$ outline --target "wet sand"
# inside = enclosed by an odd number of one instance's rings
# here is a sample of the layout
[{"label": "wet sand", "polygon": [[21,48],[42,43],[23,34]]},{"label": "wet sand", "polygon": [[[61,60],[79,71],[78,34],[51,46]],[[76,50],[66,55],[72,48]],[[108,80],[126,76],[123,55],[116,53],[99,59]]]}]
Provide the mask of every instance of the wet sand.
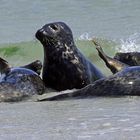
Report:
[{"label": "wet sand", "polygon": [[17,139],[24,140],[30,139],[31,140],[65,140],[94,140],[92,139],[105,140],[107,139],[112,140],[117,139],[130,140],[136,140],[140,139],[140,112],[139,108],[140,104],[140,97],[126,97],[124,98],[103,98],[83,99],[75,100],[57,101],[35,102],[30,102],[8,103],[1,103],[0,108],[0,139],[9,140],[13,140]]}]

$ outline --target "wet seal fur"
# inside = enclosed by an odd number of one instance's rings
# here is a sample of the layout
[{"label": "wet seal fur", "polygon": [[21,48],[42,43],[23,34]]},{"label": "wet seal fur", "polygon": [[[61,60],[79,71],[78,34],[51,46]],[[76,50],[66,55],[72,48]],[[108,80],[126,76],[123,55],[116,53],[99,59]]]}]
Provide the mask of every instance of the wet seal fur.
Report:
[{"label": "wet seal fur", "polygon": [[42,66],[41,62],[38,60],[31,63],[27,65],[19,67],[10,67],[10,66],[7,61],[1,58],[0,59],[0,70],[1,74],[0,88],[0,102],[1,102],[20,101],[28,98],[34,95],[39,94],[43,94],[45,88],[44,84],[42,80],[36,72],[40,73]]},{"label": "wet seal fur", "polygon": [[114,59],[118,60],[122,62],[131,66],[140,66],[140,52],[131,52],[123,53],[119,52],[121,53],[116,53],[114,57]]},{"label": "wet seal fur", "polygon": [[55,92],[51,94],[45,94],[41,97],[42,96],[38,97],[38,101],[46,101],[61,100],[79,98],[87,98],[103,96],[110,97],[130,96],[140,96],[140,66],[134,66],[126,68],[125,69],[113,75],[106,78],[101,79],[96,81],[92,84],[88,85],[85,87],[81,89],[75,91],[69,91]]},{"label": "wet seal fur", "polygon": [[69,91],[55,92],[50,95],[48,94],[49,95],[44,94],[44,95],[39,97],[38,100],[39,101],[49,100],[47,101],[56,100],[61,100],[75,98],[82,98],[102,96],[106,96],[110,97],[110,96],[114,97],[123,96],[140,96],[140,66],[130,66],[117,60],[110,57],[106,55],[103,51],[101,47],[97,42],[93,41],[96,46],[96,48],[98,51],[99,55],[104,61],[109,69],[116,74],[109,76],[110,77],[100,79],[96,81],[92,84],[90,84],[83,88],[78,90],[73,91]]},{"label": "wet seal fur", "polygon": [[96,48],[98,52],[98,54],[103,61],[105,62],[106,66],[110,69],[113,74],[114,74],[124,69],[125,68],[129,67],[131,66],[127,64],[120,61],[116,59],[112,58],[105,54],[100,44],[94,39],[90,40],[93,42],[96,47]]},{"label": "wet seal fur", "polygon": [[140,54],[139,52],[135,52],[121,53],[116,53],[114,57],[115,58],[112,58],[106,55],[103,50],[100,44],[94,39],[92,39],[92,41],[96,47],[96,48],[101,59],[105,62],[106,66],[110,69],[113,74],[122,70],[125,68],[133,66],[140,66]]},{"label": "wet seal fur", "polygon": [[26,68],[31,70],[35,72],[39,75],[41,74],[42,66],[42,62],[40,60],[36,60],[26,65],[22,66],[19,67],[24,68]]},{"label": "wet seal fur", "polygon": [[97,80],[103,78],[104,76],[100,71],[100,70],[95,67],[78,49],[75,44],[73,39],[73,35],[71,30],[65,23],[61,22],[53,22],[55,23],[50,23],[45,25],[40,29],[36,32],[36,37],[42,44],[44,48],[44,54],[43,75],[43,80],[47,87],[50,87],[57,90],[63,90],[77,88],[81,88],[87,85],[92,83]]}]

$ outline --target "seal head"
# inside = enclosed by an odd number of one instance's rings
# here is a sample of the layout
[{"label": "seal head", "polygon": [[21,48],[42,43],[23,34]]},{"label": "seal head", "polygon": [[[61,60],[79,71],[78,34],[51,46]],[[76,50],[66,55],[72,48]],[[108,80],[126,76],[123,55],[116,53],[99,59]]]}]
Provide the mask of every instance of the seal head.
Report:
[{"label": "seal head", "polygon": [[50,87],[58,90],[62,90],[76,88],[81,88],[91,83],[96,80],[101,78],[104,77],[102,73],[87,59],[85,57],[79,50],[76,46],[73,39],[73,35],[71,30],[65,23],[61,22],[55,22],[53,23],[47,24],[45,25],[40,29],[36,32],[36,37],[42,44],[44,48],[44,53],[43,74],[43,80],[46,85]]}]

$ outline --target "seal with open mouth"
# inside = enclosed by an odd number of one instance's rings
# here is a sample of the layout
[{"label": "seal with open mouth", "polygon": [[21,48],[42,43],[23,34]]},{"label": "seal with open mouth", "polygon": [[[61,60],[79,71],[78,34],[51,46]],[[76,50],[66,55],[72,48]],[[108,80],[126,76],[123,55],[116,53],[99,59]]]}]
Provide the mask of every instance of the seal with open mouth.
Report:
[{"label": "seal with open mouth", "polygon": [[65,23],[61,22],[53,22],[55,23],[50,23],[45,25],[40,29],[36,32],[36,37],[42,44],[44,48],[44,54],[43,75],[43,80],[46,85],[47,86],[57,90],[61,90],[77,88],[81,88],[95,81],[104,77],[104,76],[100,71],[100,70],[95,67],[79,50],[76,46],[73,39],[73,35],[71,29]]}]

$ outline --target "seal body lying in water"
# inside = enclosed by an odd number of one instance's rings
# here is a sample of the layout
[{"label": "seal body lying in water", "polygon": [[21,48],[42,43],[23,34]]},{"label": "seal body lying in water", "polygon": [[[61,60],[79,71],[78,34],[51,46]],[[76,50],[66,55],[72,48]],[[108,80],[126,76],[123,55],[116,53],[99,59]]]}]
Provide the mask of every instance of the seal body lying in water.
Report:
[{"label": "seal body lying in water", "polygon": [[[42,97],[38,98],[39,101],[48,100],[58,100],[74,98],[82,98],[100,96],[112,96],[116,97],[121,96],[129,96],[127,95],[134,96],[140,96],[140,66],[130,66],[115,59],[111,58],[104,53],[100,45],[96,42],[94,42],[98,51],[99,55],[104,61],[109,69],[114,73],[117,73],[108,77],[100,79],[96,81],[92,84],[90,84],[83,88],[78,90],[72,91],[55,92],[53,94],[49,95],[43,95]],[[132,61],[133,63],[133,58]]]},{"label": "seal body lying in water", "polygon": [[47,100],[49,101],[54,100],[61,100],[75,98],[82,98],[102,96],[114,97],[123,96],[140,96],[140,66],[132,66],[134,67],[129,67],[113,75],[106,78],[101,79],[96,81],[92,84],[88,85],[85,87],[81,89],[72,91],[73,90],[69,91],[55,92],[50,95],[48,94],[42,96],[42,98],[40,97],[39,96],[38,101],[42,101]]},{"label": "seal body lying in water", "polygon": [[140,64],[140,52],[129,52],[125,53],[116,53],[114,57],[114,59],[116,59],[122,62],[131,66],[139,66]]},{"label": "seal body lying in water", "polygon": [[34,62],[24,66],[14,68],[10,67],[7,61],[1,58],[0,59],[0,70],[1,74],[0,81],[0,101],[17,101],[25,99],[25,97],[29,97],[36,94],[41,94],[43,93],[45,88],[44,84],[42,80],[36,72],[40,73],[41,67],[41,62],[37,60],[37,61]]},{"label": "seal body lying in water", "polygon": [[65,23],[61,22],[55,22],[53,23],[47,24],[45,25],[40,29],[36,32],[36,37],[42,44],[44,48],[44,54],[43,75],[43,80],[47,87],[50,87],[57,90],[61,90],[77,88],[81,88],[99,79],[104,77],[104,75],[87,59],[85,57],[79,50],[76,46],[74,42],[72,32],[71,30]]}]

